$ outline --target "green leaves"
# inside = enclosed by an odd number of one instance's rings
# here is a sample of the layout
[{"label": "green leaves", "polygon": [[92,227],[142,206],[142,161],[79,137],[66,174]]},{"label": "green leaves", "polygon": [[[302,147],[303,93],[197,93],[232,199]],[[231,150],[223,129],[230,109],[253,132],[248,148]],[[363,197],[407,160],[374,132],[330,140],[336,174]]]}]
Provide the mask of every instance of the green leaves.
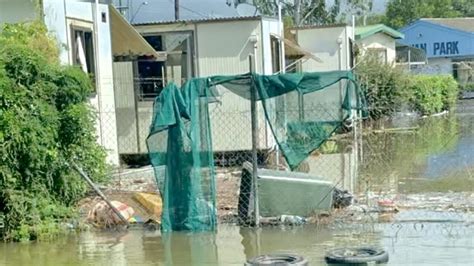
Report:
[{"label": "green leaves", "polygon": [[56,48],[55,42],[49,38],[44,27],[37,23],[5,26],[0,35],[0,145],[2,152],[0,156],[0,211],[6,214],[6,239],[13,240],[33,239],[52,236],[58,233],[58,223],[72,215],[72,205],[83,196],[87,189],[86,185],[72,170],[65,166],[66,161],[74,160],[84,167],[95,181],[104,181],[106,176],[105,152],[96,142],[94,123],[94,113],[88,105],[88,96],[92,90],[92,85],[88,76],[78,68],[60,66],[54,52]]},{"label": "green leaves", "polygon": [[389,116],[403,107],[408,107],[412,110],[424,115],[430,115],[454,108],[459,92],[459,87],[455,79],[449,75],[412,75],[401,70],[391,65],[382,63],[374,58],[365,56],[357,66],[355,70],[362,88],[365,92],[369,110],[369,117],[375,120],[385,116]]},{"label": "green leaves", "polygon": [[387,4],[384,23],[397,29],[401,28],[420,18],[444,18],[468,16],[468,14],[472,14],[472,2],[464,0],[433,0],[429,1],[411,0],[390,0]]},{"label": "green leaves", "polygon": [[390,64],[381,63],[376,56],[367,55],[361,59],[355,70],[357,76],[361,87],[365,91],[369,112],[369,117],[372,119],[378,119],[384,116],[389,116],[399,109],[401,104],[401,96],[408,81],[408,75],[404,73]]},{"label": "green leaves", "polygon": [[417,75],[411,77],[410,84],[406,89],[408,97],[406,98],[415,110],[424,115],[429,115],[441,112],[441,111],[448,110],[454,107],[459,93],[459,86],[452,76],[448,75],[429,76],[427,75]]}]

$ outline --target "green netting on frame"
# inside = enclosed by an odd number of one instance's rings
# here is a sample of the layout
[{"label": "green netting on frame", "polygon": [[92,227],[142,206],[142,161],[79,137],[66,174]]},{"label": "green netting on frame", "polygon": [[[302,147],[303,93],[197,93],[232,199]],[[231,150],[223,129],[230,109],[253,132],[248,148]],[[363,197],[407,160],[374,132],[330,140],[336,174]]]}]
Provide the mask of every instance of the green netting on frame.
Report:
[{"label": "green netting on frame", "polygon": [[154,104],[154,113],[147,144],[150,158],[155,171],[156,181],[163,200],[162,231],[204,231],[215,230],[217,225],[216,196],[211,130],[211,120],[209,116],[208,105],[226,95],[220,95],[219,90],[226,89],[239,96],[240,101],[250,101],[254,89],[257,101],[261,101],[266,119],[275,139],[291,169],[295,168],[349,119],[356,112],[365,110],[364,98],[355,81],[352,73],[348,71],[335,71],[318,73],[292,73],[267,76],[255,74],[248,74],[233,76],[219,76],[191,79],[180,88],[170,83],[157,98]]}]

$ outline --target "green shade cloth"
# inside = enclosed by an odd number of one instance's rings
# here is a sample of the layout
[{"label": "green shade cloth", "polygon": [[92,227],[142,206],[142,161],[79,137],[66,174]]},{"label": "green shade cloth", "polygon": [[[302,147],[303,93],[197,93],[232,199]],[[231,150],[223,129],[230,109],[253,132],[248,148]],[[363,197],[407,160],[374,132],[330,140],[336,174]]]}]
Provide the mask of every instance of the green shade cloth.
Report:
[{"label": "green shade cloth", "polygon": [[170,83],[156,99],[154,105],[154,113],[147,142],[150,159],[155,171],[155,175],[159,190],[163,200],[162,231],[206,231],[215,230],[217,225],[216,195],[210,119],[208,109],[209,104],[219,99],[218,85],[240,96],[243,101],[250,101],[253,89],[256,94],[256,100],[261,102],[266,118],[274,137],[291,169],[295,168],[338,129],[343,126],[343,122],[351,117],[357,110],[365,112],[364,98],[355,81],[352,73],[348,71],[335,71],[319,73],[292,73],[267,76],[255,74],[248,74],[232,76],[219,76],[191,79],[180,88]]}]

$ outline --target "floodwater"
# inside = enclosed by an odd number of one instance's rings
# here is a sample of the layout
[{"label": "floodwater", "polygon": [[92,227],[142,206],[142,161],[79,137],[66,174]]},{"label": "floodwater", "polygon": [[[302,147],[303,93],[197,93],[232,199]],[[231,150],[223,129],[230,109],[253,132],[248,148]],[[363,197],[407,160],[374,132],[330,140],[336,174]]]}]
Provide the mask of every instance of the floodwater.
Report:
[{"label": "floodwater", "polygon": [[[471,265],[474,261],[474,220],[472,208],[459,209],[451,208],[407,209],[388,217],[372,217],[369,222],[357,219],[350,223],[338,221],[326,226],[311,225],[296,227],[268,227],[256,229],[242,228],[231,225],[220,225],[216,233],[175,233],[164,235],[157,231],[149,231],[136,227],[125,232],[87,232],[70,234],[53,242],[23,243],[0,243],[0,265],[243,265],[246,259],[263,253],[292,253],[301,255],[308,259],[311,265],[324,265],[324,255],[327,250],[337,247],[352,247],[366,245],[382,247],[390,254],[389,265]],[[412,201],[423,197],[423,193],[442,192],[451,195],[458,193],[473,193],[474,145],[474,100],[461,102],[455,115],[421,119],[403,118],[393,122],[401,127],[416,128],[416,134],[411,131],[385,134],[370,134],[364,142],[364,163],[360,167],[361,174],[357,187],[360,192],[388,191],[396,195],[408,194],[415,195]],[[443,194],[437,194],[436,199],[454,206],[456,197],[443,198]]]},{"label": "floodwater", "polygon": [[364,143],[363,147],[364,159],[361,167],[361,174],[358,181],[358,192],[380,189],[400,193],[467,191],[474,192],[474,100],[465,100],[459,102],[457,110],[451,114],[425,118],[416,118],[411,116],[399,117],[385,124],[386,128],[406,128],[406,130],[396,131],[388,131],[384,133],[370,134],[364,137]]},{"label": "floodwater", "polygon": [[[474,261],[474,249],[473,244],[474,234],[473,225],[452,219],[451,223],[441,222],[426,222],[422,223],[402,222],[393,224],[357,225],[348,226],[339,225],[332,228],[310,226],[290,228],[277,227],[256,229],[241,228],[234,226],[220,226],[217,234],[201,233],[190,234],[178,233],[163,236],[158,232],[153,232],[134,229],[124,232],[83,233],[60,239],[54,242],[24,244],[18,243],[0,244],[0,265],[243,265],[246,259],[262,253],[296,253],[308,259],[311,265],[325,265],[323,257],[326,251],[335,247],[369,245],[383,247],[390,255],[389,265],[468,265]],[[400,216],[408,217],[413,214],[406,213]],[[464,217],[457,217],[461,221]]]}]

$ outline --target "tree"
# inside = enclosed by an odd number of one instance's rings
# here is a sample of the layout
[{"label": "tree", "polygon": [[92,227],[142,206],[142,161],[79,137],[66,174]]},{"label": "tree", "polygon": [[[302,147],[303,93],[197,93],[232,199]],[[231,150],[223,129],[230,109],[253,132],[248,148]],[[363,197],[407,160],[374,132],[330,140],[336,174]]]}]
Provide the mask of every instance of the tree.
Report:
[{"label": "tree", "polygon": [[[328,7],[325,0],[297,0],[292,2],[282,1],[282,15],[286,17],[291,17],[293,21],[294,25],[322,25],[335,23],[340,9],[340,0],[335,0],[334,6]],[[264,15],[273,16],[277,16],[278,4],[278,0],[254,0],[253,2],[259,12]],[[299,14],[295,11],[299,9]],[[299,5],[299,7],[295,7]]]},{"label": "tree", "polygon": [[[340,22],[347,22],[347,20],[350,15],[355,15],[361,18],[362,24],[371,21],[370,11],[371,13],[373,5],[373,0],[334,0],[332,5],[328,5],[326,0],[294,0],[292,1],[282,1],[282,12],[283,16],[292,18],[294,25],[323,25],[332,24]],[[274,16],[277,14],[278,0],[253,0],[253,3],[261,14],[270,16]],[[239,1],[251,1],[249,0],[236,0]]]},{"label": "tree", "polygon": [[463,12],[468,13],[470,8],[472,12],[472,0],[390,0],[387,4],[387,10],[386,8],[384,23],[394,28],[401,28],[420,18],[446,18],[463,16]]},{"label": "tree", "polygon": [[453,0],[453,7],[456,11],[460,12],[462,17],[474,17],[474,0]]},{"label": "tree", "polygon": [[346,16],[351,15],[355,15],[356,17],[356,23],[359,25],[363,25],[370,24],[372,16],[370,13],[371,13],[373,6],[373,0],[345,0],[346,11],[341,14],[341,20],[347,20]]}]

